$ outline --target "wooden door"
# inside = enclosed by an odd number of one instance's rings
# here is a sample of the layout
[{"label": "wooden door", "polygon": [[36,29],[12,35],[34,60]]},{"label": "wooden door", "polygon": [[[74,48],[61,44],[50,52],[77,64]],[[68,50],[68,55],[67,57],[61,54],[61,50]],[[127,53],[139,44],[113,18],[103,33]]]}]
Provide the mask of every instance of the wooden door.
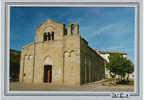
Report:
[{"label": "wooden door", "polygon": [[48,83],[50,83],[50,70],[48,70]]},{"label": "wooden door", "polygon": [[51,83],[52,81],[52,66],[50,65],[45,65],[44,68],[44,82],[46,82]]}]

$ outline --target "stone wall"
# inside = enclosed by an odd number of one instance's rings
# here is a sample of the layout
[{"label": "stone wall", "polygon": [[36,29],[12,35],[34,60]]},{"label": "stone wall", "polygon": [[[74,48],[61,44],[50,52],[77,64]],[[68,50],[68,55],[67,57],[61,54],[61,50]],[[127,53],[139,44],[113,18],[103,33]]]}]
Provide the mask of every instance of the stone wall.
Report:
[{"label": "stone wall", "polygon": [[42,42],[36,44],[35,55],[35,71],[34,82],[37,83],[43,83],[44,75],[44,65],[48,64],[46,63],[46,59],[49,58],[49,61],[48,61],[52,66],[52,83],[55,84],[55,83],[58,84],[63,84],[63,41],[57,41],[53,40],[55,41],[51,40],[53,41],[47,41],[42,43]]},{"label": "stone wall", "polygon": [[20,77],[19,78],[20,82],[30,83],[33,82],[33,76],[34,78],[33,74],[34,75],[33,69],[34,71],[34,43],[31,43],[27,45],[22,48],[21,56],[20,69]]},{"label": "stone wall", "polygon": [[104,78],[105,73],[104,70],[105,72],[104,63],[104,59],[97,54],[93,49],[89,47],[87,41],[81,38],[80,43],[80,80],[81,78],[80,83],[82,84],[96,81],[100,80]]},{"label": "stone wall", "polygon": [[67,35],[69,36],[65,36],[64,47],[64,84],[67,85],[80,85],[80,39],[79,35]]},{"label": "stone wall", "polygon": [[65,29],[65,25],[61,23],[57,22],[53,20],[48,19],[41,24],[41,25],[36,28],[36,32],[35,39],[36,42],[43,42],[43,35],[46,31],[46,34],[48,31],[51,35],[52,32],[54,32],[54,35],[55,39],[53,40],[62,40],[64,35]]}]

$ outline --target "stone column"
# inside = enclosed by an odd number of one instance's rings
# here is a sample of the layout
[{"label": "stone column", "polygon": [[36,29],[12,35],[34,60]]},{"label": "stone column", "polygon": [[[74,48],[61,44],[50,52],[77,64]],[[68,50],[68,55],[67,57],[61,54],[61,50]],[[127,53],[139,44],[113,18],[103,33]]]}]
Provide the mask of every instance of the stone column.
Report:
[{"label": "stone column", "polygon": [[79,33],[79,25],[78,24],[74,24],[74,35],[78,35]]},{"label": "stone column", "polygon": [[68,26],[67,35],[71,35],[72,33],[72,27],[70,23]]}]

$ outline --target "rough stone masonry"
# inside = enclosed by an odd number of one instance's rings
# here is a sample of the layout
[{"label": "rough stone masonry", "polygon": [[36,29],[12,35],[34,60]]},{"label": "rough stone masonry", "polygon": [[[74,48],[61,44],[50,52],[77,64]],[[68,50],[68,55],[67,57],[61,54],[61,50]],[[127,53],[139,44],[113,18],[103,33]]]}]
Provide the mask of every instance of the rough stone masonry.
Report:
[{"label": "rough stone masonry", "polygon": [[35,33],[35,41],[24,46],[22,48],[20,67],[20,82],[27,83],[47,83],[63,85],[79,85],[83,84],[100,80],[104,78],[105,74],[104,60],[95,50],[88,46],[88,42],[79,35],[79,25],[72,22],[72,24],[69,24],[67,29],[66,30],[65,24],[49,19],[45,21],[36,28]]}]

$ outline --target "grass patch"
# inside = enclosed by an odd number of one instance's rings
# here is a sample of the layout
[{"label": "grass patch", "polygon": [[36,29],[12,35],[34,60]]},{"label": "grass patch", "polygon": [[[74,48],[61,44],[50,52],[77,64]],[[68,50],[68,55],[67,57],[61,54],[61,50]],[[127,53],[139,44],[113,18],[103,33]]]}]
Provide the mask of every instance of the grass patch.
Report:
[{"label": "grass patch", "polygon": [[116,83],[119,85],[134,85],[134,81],[130,80],[132,81],[123,81]]},{"label": "grass patch", "polygon": [[100,83],[104,86],[125,86],[123,85],[128,86],[129,86],[132,85],[130,86],[134,85],[134,81],[133,80],[127,81],[123,81],[115,83],[115,79],[111,78],[106,80],[105,80],[102,82]]},{"label": "grass patch", "polygon": [[112,78],[102,81],[105,82],[111,82],[115,80]]}]

